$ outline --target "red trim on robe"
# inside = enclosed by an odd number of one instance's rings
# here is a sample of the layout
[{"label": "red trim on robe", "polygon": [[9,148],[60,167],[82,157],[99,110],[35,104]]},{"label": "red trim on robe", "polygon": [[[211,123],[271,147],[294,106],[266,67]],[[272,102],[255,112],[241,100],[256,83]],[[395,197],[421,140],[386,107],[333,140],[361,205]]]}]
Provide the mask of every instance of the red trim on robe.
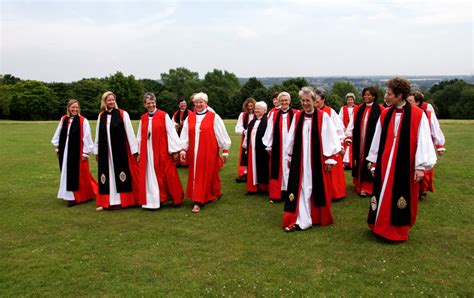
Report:
[{"label": "red trim on robe", "polygon": [[[223,165],[222,159],[219,155],[219,149],[214,130],[214,122],[215,114],[209,110],[204,117],[200,126],[199,144],[197,157],[194,156],[196,120],[196,115],[191,113],[188,117],[189,141],[189,149],[187,155],[187,160],[189,164],[188,178],[186,196],[196,203],[204,204],[210,201],[216,200],[221,194],[221,186],[219,172]],[[196,168],[196,177],[194,177],[194,168]]]},{"label": "red trim on robe", "polygon": [[[325,192],[326,206],[316,206],[312,197],[310,197],[312,225],[319,225],[323,226],[333,224],[334,221],[331,210],[332,199],[330,173],[324,171],[325,162],[328,158],[321,154],[321,162],[323,169],[323,177],[325,188]],[[295,213],[288,212],[284,212],[284,217],[281,226],[283,227],[290,227],[296,224],[299,210],[299,204],[301,196],[301,187],[303,176],[303,156],[301,156],[299,191]],[[322,122],[324,111],[317,109],[318,115],[318,121],[319,135],[321,136]],[[301,111],[293,117],[297,122],[300,116],[304,116],[304,112]],[[320,148],[320,152],[323,152],[322,144],[324,141],[321,137]],[[304,149],[302,145],[300,154],[303,155]],[[311,131],[309,135],[313,135]],[[294,157],[295,152],[293,152]],[[312,154],[311,150],[310,154]]]},{"label": "red trim on robe", "polygon": [[[392,118],[388,127],[387,138],[381,161],[377,161],[377,166],[381,166],[382,179],[382,183],[388,179],[384,194],[382,203],[379,207],[379,213],[376,219],[375,225],[368,224],[374,233],[384,238],[394,241],[403,241],[408,239],[408,230],[415,224],[418,205],[419,183],[410,183],[411,224],[408,226],[395,226],[391,225],[391,216],[392,200],[398,200],[399,198],[392,198],[394,173],[397,160],[396,161],[399,137],[397,137],[395,145],[389,177],[385,177],[387,166],[394,137],[395,113],[393,113]],[[418,132],[419,127],[422,117],[423,112],[420,108],[412,106],[411,112],[410,135],[410,177],[414,177],[415,165],[415,157],[417,148]],[[381,111],[380,122],[383,125],[385,117],[389,109],[386,109]],[[404,111],[400,119],[397,136],[399,136],[402,125]]]},{"label": "red trim on robe", "polygon": [[[80,141],[79,145],[81,149],[80,150],[80,159],[81,157],[79,168],[79,186],[78,190],[73,192],[75,201],[77,203],[88,201],[96,197],[98,193],[98,185],[92,175],[90,171],[89,162],[88,160],[82,160],[83,149],[83,129],[84,117],[80,115],[79,121],[80,119]],[[62,121],[65,117],[67,116],[63,116]]]},{"label": "red trim on robe", "polygon": [[[245,136],[242,132],[240,143],[239,155],[238,164],[238,176],[241,177],[245,175],[245,172],[247,168],[246,166],[242,166],[240,165],[242,157],[242,153],[244,152],[242,146],[244,139]],[[242,112],[242,121],[244,121],[246,116],[247,112]],[[249,115],[249,120],[247,124],[247,126],[250,122],[250,117]]]},{"label": "red trim on robe", "polygon": [[[172,156],[168,152],[168,141],[165,118],[166,113],[158,109],[153,118],[152,132],[153,164],[158,184],[160,195],[160,202],[164,202],[171,198],[174,205],[178,205],[182,203],[184,194],[182,185]],[[141,117],[141,129],[140,158],[139,170],[140,186],[140,193],[138,205],[146,205],[146,172],[147,164],[148,130],[149,120],[148,113],[144,113]]]},{"label": "red trim on robe", "polygon": [[[125,134],[125,139],[127,151],[129,168],[130,168],[130,173],[132,180],[132,192],[124,192],[120,193],[121,208],[122,207],[134,206],[138,203],[139,193],[139,189],[138,164],[135,158],[131,152],[130,147],[126,133]],[[110,194],[103,194],[97,193],[96,205],[106,208],[110,206]],[[123,115],[124,111],[119,108],[120,115],[123,121]],[[99,113],[99,117],[103,112]]]}]

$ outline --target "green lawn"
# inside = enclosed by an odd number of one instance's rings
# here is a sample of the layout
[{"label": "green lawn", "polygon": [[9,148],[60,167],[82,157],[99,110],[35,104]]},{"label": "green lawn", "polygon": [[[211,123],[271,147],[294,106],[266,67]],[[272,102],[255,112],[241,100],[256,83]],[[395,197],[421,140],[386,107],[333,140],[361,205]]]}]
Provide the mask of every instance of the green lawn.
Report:
[{"label": "green lawn", "polygon": [[[191,214],[192,203],[187,199],[182,209],[166,206],[155,212],[135,208],[112,212],[96,212],[94,202],[67,209],[64,202],[56,199],[59,176],[58,163],[50,141],[58,122],[0,122],[0,154],[2,161],[0,168],[0,296],[93,296],[210,295],[214,296],[337,295],[353,296],[398,295],[474,296],[473,263],[473,238],[474,121],[450,121],[441,122],[447,139],[447,154],[440,158],[436,170],[436,192],[420,203],[417,222],[407,242],[395,245],[386,243],[374,237],[367,226],[368,198],[356,197],[352,183],[348,183],[348,195],[343,201],[333,204],[334,225],[288,234],[279,229],[283,213],[283,204],[269,204],[265,196],[247,197],[244,185],[235,183],[239,137],[233,133],[235,121],[225,121],[233,142],[230,161],[221,172],[223,195],[222,200],[205,206],[200,214]],[[185,187],[186,170],[179,169]],[[94,160],[92,170],[96,177],[96,165]]]}]

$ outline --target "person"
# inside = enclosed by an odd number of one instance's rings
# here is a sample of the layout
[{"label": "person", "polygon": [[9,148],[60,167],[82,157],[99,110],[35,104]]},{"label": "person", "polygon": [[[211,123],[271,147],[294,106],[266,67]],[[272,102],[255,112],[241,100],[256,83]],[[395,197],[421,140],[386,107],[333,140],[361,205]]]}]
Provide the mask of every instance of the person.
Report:
[{"label": "person", "polygon": [[346,133],[348,137],[346,140],[347,144],[352,142],[353,152],[353,162],[352,175],[357,194],[362,197],[370,196],[373,191],[373,179],[366,158],[375,132],[376,124],[381,113],[385,108],[377,103],[378,94],[374,87],[365,87],[362,92],[364,103],[359,106],[353,122],[350,123]]},{"label": "person", "polygon": [[184,121],[187,117],[189,112],[190,112],[187,108],[187,104],[186,99],[182,98],[178,100],[178,108],[179,108],[172,116],[176,130],[179,136],[181,132]]},{"label": "person", "polygon": [[[194,202],[192,212],[199,213],[203,205],[211,201],[217,200],[222,194],[219,173],[220,169],[229,157],[229,150],[231,141],[221,117],[207,108],[208,98],[207,94],[201,92],[194,95],[193,100],[194,106],[196,110],[196,114],[190,114],[183,124],[183,129],[180,137],[181,141],[182,149],[180,153],[180,157],[183,161],[187,159],[189,166],[186,196]],[[222,158],[219,155],[219,148],[223,149]]]},{"label": "person", "polygon": [[263,143],[270,154],[270,166],[269,189],[270,203],[281,201],[281,194],[282,190],[286,190],[289,170],[287,166],[284,163],[285,145],[287,141],[289,128],[294,115],[297,110],[290,108],[291,98],[290,94],[287,92],[281,92],[277,97],[281,108],[273,114],[271,119],[268,120],[267,127],[263,139]]},{"label": "person", "polygon": [[276,111],[277,113],[280,108],[280,104],[279,103],[278,96],[280,92],[274,92],[272,98],[273,108],[270,109],[267,114],[267,120],[273,119],[273,115]]},{"label": "person", "polygon": [[267,125],[267,120],[266,116],[267,108],[267,103],[260,101],[255,104],[255,118],[250,122],[242,145],[243,149],[247,151],[248,155],[248,166],[247,189],[247,194],[255,194],[258,192],[268,191],[269,169],[269,155],[262,141]]},{"label": "person", "polygon": [[[435,113],[428,109],[428,105],[424,104],[424,97],[422,93],[417,91],[411,93],[408,97],[408,102],[420,108],[425,112],[427,117],[430,124],[430,128],[431,136],[433,142],[436,148],[436,152],[440,155],[444,154],[446,150],[444,146],[445,144],[445,138],[440,126],[439,122]],[[422,181],[420,181],[420,188],[419,199],[422,200],[426,197],[428,191],[434,192],[434,167],[431,169],[425,170],[425,174]]]},{"label": "person", "polygon": [[314,102],[316,108],[317,108],[328,114],[336,130],[337,137],[340,139],[340,147],[339,154],[334,156],[336,163],[330,173],[332,190],[332,200],[339,200],[343,199],[346,195],[346,184],[343,163],[343,157],[345,153],[343,144],[346,137],[344,133],[343,124],[338,115],[332,108],[325,104],[326,93],[322,90],[317,89],[319,90],[315,90],[315,96],[316,98]]},{"label": "person", "polygon": [[138,158],[138,146],[130,118],[127,112],[118,108],[115,93],[108,91],[102,95],[100,111],[97,122],[94,150],[98,163],[99,191],[96,202],[98,207],[97,210],[114,210],[136,205],[138,198],[139,186],[137,156]]},{"label": "person", "polygon": [[177,132],[171,119],[166,112],[157,109],[156,104],[156,96],[152,93],[148,92],[144,94],[144,106],[148,111],[141,116],[138,128],[137,139],[139,150],[139,175],[140,181],[139,204],[142,208],[155,210],[161,207],[161,204],[171,198],[174,206],[181,206],[183,199],[183,189],[175,164],[178,159],[178,155],[181,148],[180,140]]},{"label": "person", "polygon": [[410,90],[410,83],[405,79],[396,77],[387,81],[387,93],[391,108],[383,110],[376,124],[376,128],[367,159],[370,168],[374,176],[373,194],[371,198],[368,219],[368,224],[374,234],[390,241],[404,241],[408,239],[408,231],[414,225],[417,215],[419,183],[423,178],[425,170],[432,168],[436,162],[436,155],[430,135],[430,126],[425,113],[417,107],[406,103]]},{"label": "person", "polygon": [[97,183],[90,172],[88,158],[93,149],[93,142],[91,136],[91,130],[88,120],[80,114],[80,107],[79,102],[75,99],[70,99],[67,104],[66,115],[62,116],[51,142],[55,148],[59,161],[59,165],[61,174],[60,179],[60,184],[57,197],[66,201],[69,208],[83,202],[90,201],[96,197],[98,189]]},{"label": "person", "polygon": [[[354,93],[347,93],[345,97],[346,103],[339,111],[339,116],[343,124],[344,132],[345,134],[347,129],[350,122],[353,121],[353,117],[357,112],[358,107],[355,103],[355,98],[356,98]],[[345,169],[352,169],[352,150],[351,143],[347,142],[345,145],[345,153],[343,159],[343,165]]]},{"label": "person", "polygon": [[243,141],[247,132],[248,125],[254,118],[254,111],[256,100],[252,98],[247,98],[244,102],[242,107],[243,111],[239,116],[235,128],[235,133],[241,135],[241,139],[239,156],[238,167],[238,177],[235,179],[238,183],[247,181],[247,168],[248,158],[245,150],[242,149]]},{"label": "person", "polygon": [[316,93],[313,87],[303,87],[299,93],[303,110],[296,113],[292,121],[285,155],[290,172],[287,189],[284,193],[285,203],[282,226],[288,233],[298,228],[304,230],[316,225],[326,226],[335,223],[331,212],[332,190],[330,179],[330,172],[337,161],[333,158],[339,154],[341,144],[334,125],[328,114],[314,107],[316,98]]}]

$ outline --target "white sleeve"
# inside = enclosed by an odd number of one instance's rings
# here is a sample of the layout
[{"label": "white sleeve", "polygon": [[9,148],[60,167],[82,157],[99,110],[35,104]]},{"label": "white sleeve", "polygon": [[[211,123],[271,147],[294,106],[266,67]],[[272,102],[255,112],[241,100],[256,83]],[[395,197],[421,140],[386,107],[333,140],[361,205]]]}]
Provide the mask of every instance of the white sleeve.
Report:
[{"label": "white sleeve", "polygon": [[[327,114],[328,113],[323,113],[321,133],[322,148],[323,150],[322,154],[327,157],[330,157],[338,153],[341,149],[340,141],[337,134],[336,129],[333,122]],[[332,159],[328,159],[325,164],[335,164],[338,162]]]},{"label": "white sleeve", "polygon": [[343,107],[341,107],[338,115],[339,115],[340,120],[344,123],[344,118]]},{"label": "white sleeve", "polygon": [[336,133],[340,140],[340,142],[344,140],[346,137],[344,131],[344,127],[343,123],[334,110],[332,110],[331,115],[331,117],[335,127]]},{"label": "white sleeve", "polygon": [[55,132],[51,141],[52,145],[56,147],[60,146],[59,145],[60,134],[62,127],[62,119],[63,121],[62,117],[59,122],[58,126]]},{"label": "white sleeve", "polygon": [[172,154],[180,151],[181,149],[181,144],[180,139],[174,126],[175,125],[167,113],[165,116],[165,122],[167,135],[168,145],[168,150],[169,154]]},{"label": "white sleeve", "polygon": [[183,126],[181,131],[180,138],[181,149],[187,151],[189,148],[189,132],[188,125],[189,127],[188,120],[190,118],[186,118],[183,123]]},{"label": "white sleeve", "polygon": [[249,130],[248,133],[244,134],[244,138],[242,143],[242,147],[243,149],[247,149],[247,141],[248,137],[251,137],[251,133]]},{"label": "white sleeve", "polygon": [[142,123],[141,119],[140,119],[138,127],[137,135],[136,140],[137,138],[137,145],[139,149],[140,152],[141,142],[141,135]]},{"label": "white sleeve", "polygon": [[427,116],[423,112],[419,127],[418,132],[417,148],[415,156],[415,169],[423,170],[427,169],[431,169],[436,163],[437,159],[436,154],[432,140],[430,130],[430,125],[428,121]]},{"label": "white sleeve", "polygon": [[[289,129],[287,137],[286,144],[283,144],[284,151],[283,160],[287,159],[291,160],[291,156],[293,152],[294,143],[296,126],[296,116],[295,114],[290,125],[290,129]],[[300,116],[304,118],[304,115]]]},{"label": "white sleeve", "polygon": [[231,144],[231,140],[226,130],[225,125],[221,117],[217,114],[215,114],[214,125],[214,130],[218,144],[219,148],[228,150],[230,148]]},{"label": "white sleeve", "polygon": [[445,138],[443,133],[440,127],[440,125],[435,113],[431,112],[431,135],[435,146],[444,146],[445,144]]},{"label": "white sleeve", "polygon": [[369,161],[369,162],[376,163],[377,161],[379,147],[381,135],[382,127],[381,123],[380,118],[380,116],[377,122],[375,131],[367,158],[365,159]]},{"label": "white sleeve", "polygon": [[433,106],[429,103],[427,103],[427,110],[431,111],[433,113],[431,114],[436,114]]},{"label": "white sleeve", "polygon": [[94,149],[94,143],[92,139],[91,132],[90,124],[89,124],[88,120],[84,118],[83,125],[83,152],[82,152],[84,156],[88,156]]},{"label": "white sleeve", "polygon": [[264,135],[262,139],[263,144],[268,148],[270,148],[272,147],[273,139],[273,124],[274,126],[273,117],[275,113],[274,111],[267,119],[267,127],[265,131]]},{"label": "white sleeve", "polygon": [[99,114],[98,119],[96,125],[96,131],[94,145],[94,154],[97,155],[98,155],[98,149],[99,135],[100,119],[100,115],[102,114]]},{"label": "white sleeve", "polygon": [[137,142],[131,121],[129,115],[125,110],[123,113],[123,118],[125,130],[130,148],[132,154],[134,154],[138,153],[138,146]]},{"label": "white sleeve", "polygon": [[238,118],[237,123],[235,127],[235,133],[242,134],[244,131],[245,130],[243,126],[243,113],[240,113],[239,117]]},{"label": "white sleeve", "polygon": [[355,114],[354,117],[352,117],[349,121],[348,125],[345,131],[346,138],[347,137],[352,137],[353,135],[354,124]]}]

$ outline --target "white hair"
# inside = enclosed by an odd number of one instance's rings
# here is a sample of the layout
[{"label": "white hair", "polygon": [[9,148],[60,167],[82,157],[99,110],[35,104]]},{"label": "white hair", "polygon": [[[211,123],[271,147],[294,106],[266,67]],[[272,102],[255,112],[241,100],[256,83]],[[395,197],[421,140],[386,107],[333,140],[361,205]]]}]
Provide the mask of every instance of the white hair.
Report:
[{"label": "white hair", "polygon": [[268,107],[266,103],[263,101],[259,101],[255,104],[256,108],[258,106],[264,109],[266,113],[268,108]]},{"label": "white hair", "polygon": [[310,95],[314,100],[315,98],[315,91],[313,87],[311,86],[304,86],[306,87],[302,87],[298,94],[300,98],[305,94],[306,94]]},{"label": "white hair", "polygon": [[207,104],[208,100],[208,95],[206,93],[200,92],[196,94],[193,97],[193,102],[200,99],[206,102]]},{"label": "white hair", "polygon": [[278,100],[280,100],[280,98],[284,96],[288,96],[290,99],[291,101],[291,95],[287,92],[280,92],[277,97]]}]

